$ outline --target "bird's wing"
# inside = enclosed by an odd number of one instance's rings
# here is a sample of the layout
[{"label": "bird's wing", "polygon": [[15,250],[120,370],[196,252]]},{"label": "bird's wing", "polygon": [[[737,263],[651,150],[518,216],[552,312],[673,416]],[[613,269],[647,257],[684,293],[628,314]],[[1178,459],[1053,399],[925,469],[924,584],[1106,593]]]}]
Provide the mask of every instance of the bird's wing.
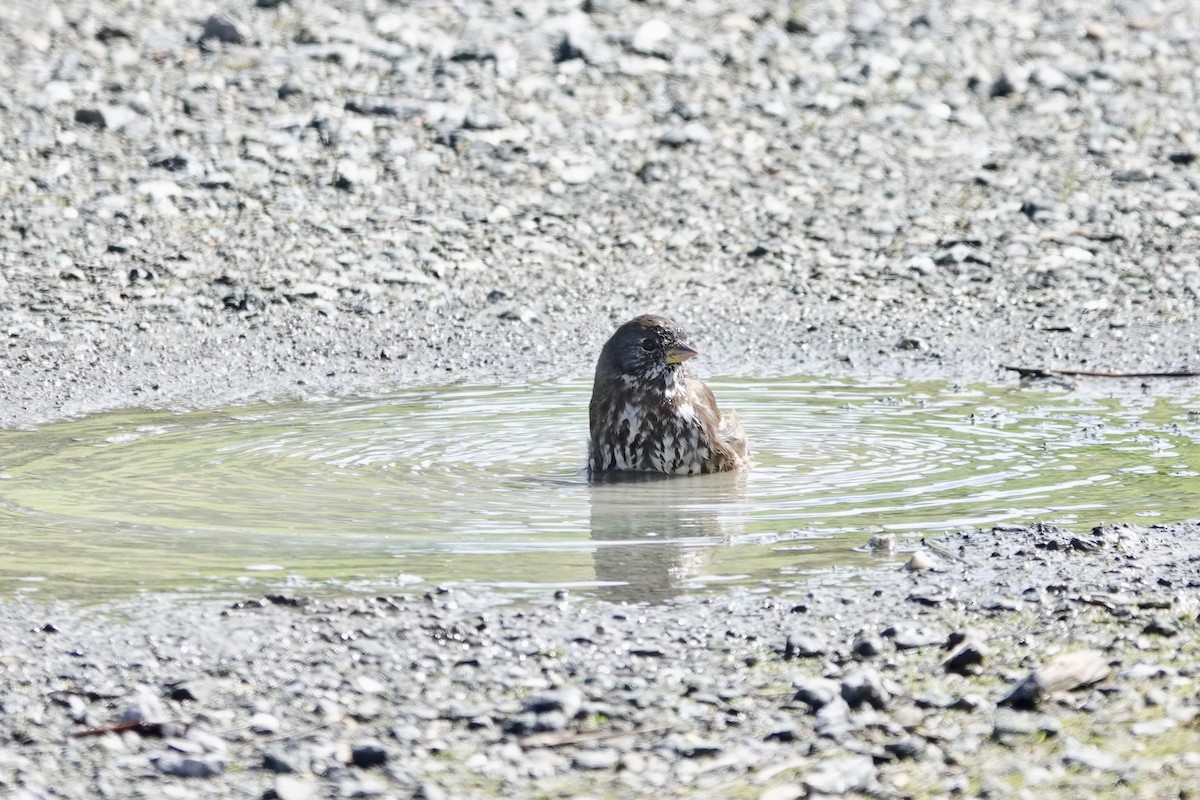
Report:
[{"label": "bird's wing", "polygon": [[725,444],[742,459],[748,458],[749,454],[748,440],[742,422],[736,412],[731,412],[726,415],[722,415],[718,430],[718,435]]},{"label": "bird's wing", "polygon": [[699,422],[710,439],[727,451],[726,456],[732,463],[745,462],[749,455],[748,441],[741,422],[736,413],[722,414],[711,389],[699,379],[689,377],[687,382]]}]

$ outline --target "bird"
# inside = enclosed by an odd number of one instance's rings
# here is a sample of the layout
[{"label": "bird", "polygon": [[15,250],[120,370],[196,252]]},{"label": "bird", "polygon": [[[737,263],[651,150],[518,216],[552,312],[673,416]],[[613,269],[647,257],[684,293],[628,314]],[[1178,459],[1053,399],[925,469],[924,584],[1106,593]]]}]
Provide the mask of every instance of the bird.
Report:
[{"label": "bird", "polygon": [[723,415],[710,388],[686,369],[685,362],[698,355],[679,326],[661,315],[645,314],[620,325],[602,348],[597,362],[589,411],[590,433],[588,471],[593,478],[623,473],[659,473],[667,475],[688,475],[741,470],[750,464],[748,440],[737,414]]}]

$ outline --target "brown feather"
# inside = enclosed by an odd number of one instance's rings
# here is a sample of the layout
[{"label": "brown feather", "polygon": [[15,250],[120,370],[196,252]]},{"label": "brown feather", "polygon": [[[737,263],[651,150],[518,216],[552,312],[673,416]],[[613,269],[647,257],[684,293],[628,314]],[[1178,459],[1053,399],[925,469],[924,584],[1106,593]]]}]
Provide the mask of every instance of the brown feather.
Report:
[{"label": "brown feather", "polygon": [[689,357],[694,354],[677,325],[661,317],[646,314],[622,325],[606,343],[598,360],[589,414],[590,428],[589,471],[593,474],[620,472],[652,472],[672,474],[697,474],[741,469],[749,464],[749,447],[740,419],[722,415],[710,388],[687,372],[682,363],[669,363],[668,354],[682,347]]}]

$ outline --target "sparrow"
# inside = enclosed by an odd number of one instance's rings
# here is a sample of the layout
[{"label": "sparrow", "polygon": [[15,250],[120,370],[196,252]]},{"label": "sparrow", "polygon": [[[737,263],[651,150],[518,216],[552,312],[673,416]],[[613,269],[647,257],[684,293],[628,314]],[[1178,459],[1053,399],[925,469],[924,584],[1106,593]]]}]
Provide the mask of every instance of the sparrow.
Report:
[{"label": "sparrow", "polygon": [[604,345],[597,362],[589,412],[590,419],[589,474],[596,476],[608,473],[631,472],[684,475],[738,470],[749,465],[749,447],[742,425],[736,415],[723,416],[709,387],[689,373],[683,364],[699,352],[686,343],[686,335],[673,321],[657,315],[643,315],[622,324]]}]

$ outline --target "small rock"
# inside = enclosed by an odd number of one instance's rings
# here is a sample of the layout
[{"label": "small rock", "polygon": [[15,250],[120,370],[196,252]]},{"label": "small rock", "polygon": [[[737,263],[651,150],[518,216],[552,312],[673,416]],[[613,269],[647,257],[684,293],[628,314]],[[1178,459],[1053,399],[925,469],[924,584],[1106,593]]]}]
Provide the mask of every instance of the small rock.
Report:
[{"label": "small rock", "polygon": [[1033,716],[1006,709],[1002,709],[996,712],[993,722],[993,737],[998,737],[1006,735],[1027,735],[1035,733],[1038,729],[1038,719]]},{"label": "small rock", "polygon": [[366,186],[373,185],[377,180],[377,172],[373,166],[359,163],[349,158],[342,158],[337,162],[336,175],[334,182],[334,186],[345,191],[354,191]]},{"label": "small rock", "polygon": [[714,741],[704,739],[697,735],[689,733],[671,735],[666,742],[681,756],[685,758],[700,758],[716,756],[721,753],[723,749],[722,745]]},{"label": "small rock", "polygon": [[895,534],[883,534],[871,536],[866,545],[868,551],[891,554],[896,550],[896,538]]},{"label": "small rock", "polygon": [[892,758],[896,760],[918,760],[924,755],[926,748],[925,744],[919,739],[912,737],[884,744],[884,751]]},{"label": "small rock", "polygon": [[1072,690],[1079,687],[1091,685],[1104,679],[1109,674],[1109,665],[1101,652],[1093,650],[1081,650],[1054,656],[1041,668],[1032,672],[999,701],[1000,706],[1023,710],[1035,710],[1047,694],[1056,691]]},{"label": "small rock", "polygon": [[808,634],[798,633],[787,636],[784,652],[784,658],[789,660],[797,658],[810,658],[822,655],[827,651],[825,644],[818,638]]},{"label": "small rock", "polygon": [[199,40],[201,43],[212,40],[228,44],[240,44],[244,43],[244,37],[235,24],[227,17],[221,14],[213,14],[205,20],[202,33]]},{"label": "small rock", "polygon": [[1015,82],[1006,74],[1001,74],[993,82],[989,90],[989,97],[993,98],[1010,96],[1017,92],[1018,88]]},{"label": "small rock", "polygon": [[495,130],[503,128],[509,124],[509,120],[504,115],[484,106],[477,105],[471,107],[465,116],[463,122],[463,128],[467,130]]},{"label": "small rock", "polygon": [[660,138],[659,143],[665,147],[674,148],[679,148],[692,143],[705,143],[711,141],[713,134],[702,124],[693,122],[682,127],[669,130]]},{"label": "small rock", "polygon": [[673,33],[671,27],[663,20],[655,18],[642,24],[633,35],[630,46],[631,50],[642,55],[664,57],[670,57],[668,42]]},{"label": "small rock", "polygon": [[939,590],[931,589],[923,589],[911,593],[907,596],[907,600],[918,603],[922,605],[933,607],[938,606],[946,602],[949,598],[947,594]]},{"label": "small rock", "polygon": [[1133,724],[1130,729],[1131,733],[1135,736],[1142,737],[1154,737],[1164,734],[1177,726],[1177,723],[1172,719],[1164,717],[1157,719],[1140,722]]},{"label": "small rock", "polygon": [[968,638],[960,644],[942,663],[943,669],[947,672],[965,675],[970,674],[978,674],[981,670],[982,665],[989,653],[985,644]]},{"label": "small rock", "polygon": [[885,709],[890,699],[889,694],[883,684],[882,677],[873,669],[862,668],[852,671],[843,678],[840,689],[841,696],[852,709],[856,709],[864,705],[869,705],[877,710]]},{"label": "small rock", "polygon": [[1172,637],[1177,636],[1180,632],[1178,626],[1170,620],[1164,617],[1153,617],[1143,629],[1143,633],[1150,635],[1154,635],[1166,637]]},{"label": "small rock", "polygon": [[803,782],[810,795],[815,794],[842,795],[854,792],[867,792],[875,782],[875,769],[873,760],[870,756],[865,755],[848,758],[836,759],[821,762],[803,778]]},{"label": "small rock", "polygon": [[926,349],[926,345],[924,340],[918,337],[910,336],[903,336],[898,339],[895,345],[896,350],[911,351]]},{"label": "small rock", "polygon": [[384,765],[388,759],[388,752],[383,746],[377,743],[365,743],[354,746],[351,751],[351,762],[354,766],[362,768],[371,768]]},{"label": "small rock", "polygon": [[266,751],[263,755],[262,768],[278,774],[291,774],[298,773],[303,771],[302,763],[296,753],[272,749]]},{"label": "small rock", "polygon": [[133,697],[127,704],[118,718],[119,722],[146,725],[160,724],[169,720],[170,716],[166,706],[160,698],[148,692],[142,692]]},{"label": "small rock", "polygon": [[584,693],[578,688],[571,686],[566,686],[531,695],[527,700],[523,710],[535,714],[543,714],[549,712],[560,712],[569,719],[573,719],[579,712],[585,699]]},{"label": "small rock", "polygon": [[859,634],[854,639],[851,645],[851,650],[852,654],[860,658],[871,658],[879,655],[882,651],[882,642],[878,637],[868,634]]},{"label": "small rock", "polygon": [[164,774],[176,777],[191,778],[205,778],[214,777],[223,773],[226,765],[224,758],[218,755],[181,755],[166,753],[152,757],[152,761],[157,769]]},{"label": "small rock", "polygon": [[257,734],[264,735],[275,734],[280,730],[281,724],[278,718],[271,714],[264,712],[257,712],[249,719],[249,726],[250,730]]},{"label": "small rock", "polygon": [[793,698],[809,706],[810,710],[815,712],[831,702],[840,695],[841,689],[838,683],[832,680],[824,678],[813,678],[802,680],[796,684],[796,692]]},{"label": "small rock", "polygon": [[575,754],[572,760],[572,766],[579,769],[590,770],[599,770],[615,768],[620,758],[620,752],[613,748],[602,748],[593,750],[585,750]]},{"label": "small rock", "polygon": [[122,105],[107,105],[96,108],[80,108],[75,111],[74,118],[77,123],[115,131],[122,129],[139,116],[137,112],[130,108]]},{"label": "small rock", "polygon": [[937,560],[931,555],[924,551],[916,551],[903,566],[903,570],[911,572],[930,571],[939,571],[941,568]]},{"label": "small rock", "polygon": [[287,775],[280,775],[275,778],[273,787],[277,800],[312,800],[318,796],[318,785],[312,781]]},{"label": "small rock", "polygon": [[595,176],[595,170],[591,165],[585,164],[574,164],[565,166],[559,171],[559,177],[565,184],[572,185],[580,185],[588,182]]},{"label": "small rock", "polygon": [[1127,764],[1119,760],[1116,755],[1108,750],[1088,746],[1072,741],[1067,744],[1063,757],[1063,763],[1069,766],[1078,765],[1088,769],[1106,772],[1121,772],[1127,768]]},{"label": "small rock", "polygon": [[895,631],[892,639],[895,647],[899,650],[913,649],[938,645],[943,641],[943,636],[935,632],[915,627],[904,627]]},{"label": "small rock", "polygon": [[762,792],[759,796],[758,800],[798,800],[804,796],[805,792],[804,788],[798,784],[790,783],[785,784],[780,784],[770,787]]},{"label": "small rock", "polygon": [[507,309],[498,315],[499,319],[524,323],[528,323],[537,320],[537,313],[526,307],[519,307],[517,308]]}]

